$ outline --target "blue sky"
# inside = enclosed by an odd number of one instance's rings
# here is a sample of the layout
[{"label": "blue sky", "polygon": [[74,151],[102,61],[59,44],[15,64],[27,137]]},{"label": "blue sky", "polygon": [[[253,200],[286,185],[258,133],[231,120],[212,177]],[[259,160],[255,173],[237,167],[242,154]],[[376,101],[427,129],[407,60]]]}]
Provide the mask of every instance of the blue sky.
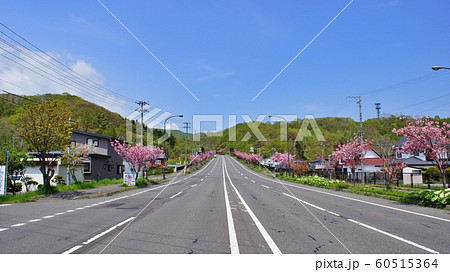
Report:
[{"label": "blue sky", "polygon": [[[283,1],[170,1],[130,1],[108,0],[102,1],[185,85],[201,101],[198,101],[95,0],[67,1],[27,1],[15,0],[2,3],[0,22],[7,26],[59,61],[118,95],[105,91],[96,93],[86,88],[74,87],[76,91],[54,83],[0,56],[0,88],[22,94],[49,92],[69,92],[102,105],[125,116],[136,109],[135,100],[147,100],[152,107],[176,114],[185,114],[185,118],[173,121],[181,127],[183,121],[192,121],[192,114],[223,114],[226,127],[229,115],[249,114],[253,120],[260,114],[295,114],[302,118],[308,113],[315,117],[340,116],[358,119],[358,107],[355,100],[346,97],[353,95],[362,95],[363,119],[376,117],[374,102],[381,102],[381,114],[435,115],[450,117],[450,74],[448,70],[431,71],[433,65],[450,66],[449,1],[355,0],[259,97],[251,101],[351,0]],[[0,47],[12,52],[11,48],[0,42]],[[4,27],[0,25],[0,30],[11,35]],[[8,39],[1,33],[0,38]]]}]

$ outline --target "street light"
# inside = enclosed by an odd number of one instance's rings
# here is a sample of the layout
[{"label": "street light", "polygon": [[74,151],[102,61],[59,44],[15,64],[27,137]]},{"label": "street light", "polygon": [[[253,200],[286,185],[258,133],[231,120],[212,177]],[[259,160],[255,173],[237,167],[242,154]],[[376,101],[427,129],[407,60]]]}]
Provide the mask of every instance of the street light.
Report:
[{"label": "street light", "polygon": [[[165,171],[166,165],[168,158],[166,150],[165,145],[166,140],[164,140],[163,145],[163,149],[165,157],[163,168],[163,181],[165,178]],[[162,135],[166,135],[166,123],[170,118],[179,117],[183,117],[183,115],[174,115],[167,117],[164,121],[164,134]]]},{"label": "street light", "polygon": [[437,66],[433,66],[432,69],[435,71],[437,71],[441,69],[445,69],[450,70],[450,68],[448,67]]},{"label": "street light", "polygon": [[276,117],[283,119],[286,123],[287,127],[287,144],[288,160],[288,172],[290,175],[290,159],[289,142],[289,138],[288,127],[288,123],[286,119],[284,117],[275,115],[269,115],[269,118]]}]

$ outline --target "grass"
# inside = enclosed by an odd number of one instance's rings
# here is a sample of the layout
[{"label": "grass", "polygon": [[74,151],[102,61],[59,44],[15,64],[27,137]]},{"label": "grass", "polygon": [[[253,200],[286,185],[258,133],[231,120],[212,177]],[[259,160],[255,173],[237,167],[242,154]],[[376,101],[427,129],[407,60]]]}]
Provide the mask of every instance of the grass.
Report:
[{"label": "grass", "polygon": [[123,179],[104,179],[99,181],[95,181],[81,182],[69,185],[59,185],[48,188],[43,187],[38,189],[39,190],[29,192],[16,194],[15,196],[12,195],[0,196],[0,203],[16,203],[36,201],[34,199],[37,197],[51,194],[55,193],[85,189],[94,188],[104,186],[123,183]]},{"label": "grass", "polygon": [[[373,197],[381,198],[404,203],[417,204],[426,206],[443,207],[438,205],[433,205],[424,201],[422,196],[421,198],[419,193],[427,189],[427,185],[411,187],[410,185],[392,186],[388,191],[383,185],[377,184],[355,184],[348,182],[344,183],[343,181],[335,183],[331,182],[330,183],[322,181],[322,178],[317,178],[315,181],[313,177],[309,178],[302,177],[300,178],[293,177],[283,174],[276,174],[277,178],[285,181],[317,187],[332,189],[357,194]],[[259,167],[238,159],[242,163],[252,170],[259,172],[271,172],[265,168],[260,169]],[[431,189],[437,191],[443,188],[432,185]]]}]

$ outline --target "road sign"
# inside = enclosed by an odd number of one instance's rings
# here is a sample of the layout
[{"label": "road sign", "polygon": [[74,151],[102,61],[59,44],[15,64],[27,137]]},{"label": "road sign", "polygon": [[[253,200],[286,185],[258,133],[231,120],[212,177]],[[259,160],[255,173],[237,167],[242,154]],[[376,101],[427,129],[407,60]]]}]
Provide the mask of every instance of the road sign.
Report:
[{"label": "road sign", "polygon": [[0,166],[0,195],[6,195],[6,166]]},{"label": "road sign", "polygon": [[124,172],[124,183],[128,185],[129,186],[134,186],[135,184],[136,173],[132,172]]}]

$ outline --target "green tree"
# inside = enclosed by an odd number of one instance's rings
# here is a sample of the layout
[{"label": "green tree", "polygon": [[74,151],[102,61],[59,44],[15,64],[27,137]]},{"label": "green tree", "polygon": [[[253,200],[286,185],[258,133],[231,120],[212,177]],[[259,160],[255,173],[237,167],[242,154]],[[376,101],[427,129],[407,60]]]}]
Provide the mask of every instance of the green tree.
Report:
[{"label": "green tree", "polygon": [[37,153],[40,165],[40,170],[43,176],[44,187],[50,187],[50,181],[54,174],[53,165],[55,158],[49,158],[49,152],[59,150],[64,150],[66,146],[70,143],[71,124],[69,120],[71,113],[67,110],[68,106],[63,103],[59,103],[50,99],[40,104],[29,105],[20,116],[20,121],[21,127],[19,130],[21,136],[28,145],[32,149]]}]

